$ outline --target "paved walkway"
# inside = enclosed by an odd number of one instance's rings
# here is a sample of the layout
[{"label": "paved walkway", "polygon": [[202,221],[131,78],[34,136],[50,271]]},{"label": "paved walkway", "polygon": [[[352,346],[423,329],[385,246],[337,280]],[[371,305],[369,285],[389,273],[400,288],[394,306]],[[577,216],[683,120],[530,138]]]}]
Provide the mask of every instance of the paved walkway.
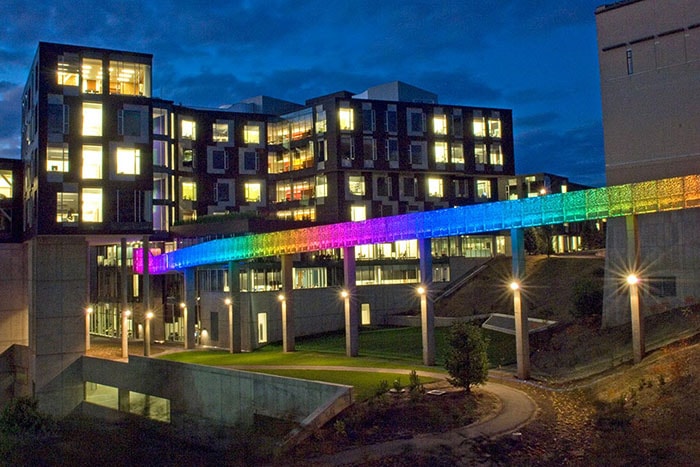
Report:
[{"label": "paved walkway", "polygon": [[[515,432],[534,418],[538,408],[535,402],[524,392],[509,386],[489,380],[485,385],[479,387],[479,389],[493,394],[501,401],[496,413],[470,425],[442,433],[421,434],[409,439],[396,440],[349,449],[335,454],[309,460],[311,465],[358,465],[371,459],[404,453],[409,449],[417,451],[425,451],[445,446],[458,447],[467,439],[479,437],[492,437]],[[319,369],[335,371],[353,371],[372,372],[405,373],[405,369],[328,366],[229,366],[225,367],[244,370],[262,369],[291,369],[306,370]],[[444,379],[446,374],[420,370],[416,371],[419,376]],[[506,375],[495,375],[499,379]]]}]

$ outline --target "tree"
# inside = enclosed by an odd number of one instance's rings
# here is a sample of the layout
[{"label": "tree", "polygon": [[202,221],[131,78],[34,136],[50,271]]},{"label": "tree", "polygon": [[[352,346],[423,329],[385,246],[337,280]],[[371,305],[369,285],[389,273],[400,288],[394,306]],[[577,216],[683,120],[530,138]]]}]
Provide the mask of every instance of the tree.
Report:
[{"label": "tree", "polygon": [[482,334],[481,329],[472,324],[464,322],[457,322],[451,326],[448,336],[448,347],[446,352],[445,367],[452,378],[447,379],[454,386],[462,387],[469,393],[471,385],[479,385],[484,383],[488,375],[487,341]]}]

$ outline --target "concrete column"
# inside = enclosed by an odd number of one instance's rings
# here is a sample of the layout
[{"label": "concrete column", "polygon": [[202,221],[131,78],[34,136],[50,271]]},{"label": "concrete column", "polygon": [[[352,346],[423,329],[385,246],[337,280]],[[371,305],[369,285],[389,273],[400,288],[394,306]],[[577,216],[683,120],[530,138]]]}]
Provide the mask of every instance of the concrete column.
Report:
[{"label": "concrete column", "polygon": [[122,358],[128,358],[128,316],[129,312],[128,307],[128,279],[127,256],[127,243],[126,238],[122,238],[121,241],[121,317],[121,339]]},{"label": "concrete column", "polygon": [[91,274],[91,264],[92,256],[90,250],[90,246],[88,242],[86,242],[86,249],[87,249],[85,270],[87,279],[85,286],[85,352],[91,349],[90,326],[91,315],[93,311],[91,305],[90,280]]},{"label": "concrete column", "polygon": [[150,320],[146,315],[151,311],[150,288],[149,257],[150,242],[149,244],[149,235],[144,235],[142,242],[143,265],[142,282],[142,286],[143,290],[142,301],[144,328],[144,356],[150,356]]},{"label": "concrete column", "polygon": [[527,304],[521,300],[521,282],[525,272],[524,230],[520,228],[513,228],[511,232],[512,256],[513,284],[512,288],[514,296],[514,315],[516,344],[517,376],[521,379],[530,379],[530,374],[529,325],[528,320]]},{"label": "concrete column", "polygon": [[636,215],[626,216],[627,260],[631,273],[637,279],[632,279],[628,276],[632,333],[632,338],[634,362],[638,363],[644,358],[645,352],[645,333],[644,318],[639,293],[638,278],[640,266],[640,246],[638,220]]},{"label": "concrete column", "polygon": [[184,271],[184,288],[185,296],[184,321],[184,335],[185,333],[184,345],[186,349],[195,349],[196,301],[196,283],[195,279],[196,273],[196,268],[186,268]]},{"label": "concrete column", "polygon": [[344,267],[344,286],[346,294],[343,298],[345,319],[346,355],[349,357],[357,357],[359,348],[359,335],[358,302],[356,294],[356,278],[355,247],[346,247],[343,249]]},{"label": "concrete column", "polygon": [[229,348],[230,353],[238,353],[242,351],[242,318],[240,284],[240,266],[237,262],[231,261],[228,264],[228,275],[229,293],[227,299],[228,316]]},{"label": "concrete column", "polygon": [[434,315],[434,305],[430,296],[430,286],[432,282],[432,263],[431,238],[425,238],[423,239],[418,239],[419,255],[419,266],[421,282],[423,289],[423,293],[421,293],[421,325],[422,333],[423,363],[426,365],[435,365],[435,359]]},{"label": "concrete column", "polygon": [[293,308],[293,264],[291,255],[282,255],[281,261],[282,296],[281,303],[283,334],[283,352],[293,352],[295,348],[294,309]]},{"label": "concrete column", "polygon": [[118,388],[118,410],[121,412],[130,412],[129,389]]}]

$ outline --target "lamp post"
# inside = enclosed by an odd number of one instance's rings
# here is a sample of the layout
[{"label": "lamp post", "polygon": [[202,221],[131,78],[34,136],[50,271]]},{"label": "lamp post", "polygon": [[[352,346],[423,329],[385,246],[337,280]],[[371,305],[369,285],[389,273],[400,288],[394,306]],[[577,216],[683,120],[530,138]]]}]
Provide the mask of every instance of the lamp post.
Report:
[{"label": "lamp post", "polygon": [[423,364],[431,366],[435,364],[435,355],[434,350],[435,346],[434,341],[434,318],[431,313],[428,312],[428,291],[427,286],[421,285],[416,290],[420,297],[421,322],[422,334],[423,360]]},{"label": "lamp post", "polygon": [[86,352],[91,349],[90,328],[90,318],[93,311],[93,307],[88,307],[85,311],[85,348]]},{"label": "lamp post", "polygon": [[131,314],[131,310],[125,309],[122,313],[122,358],[128,358],[128,319]]},{"label": "lamp post", "polygon": [[233,319],[233,303],[231,299],[227,297],[224,301],[227,307],[228,311],[228,321],[229,343],[229,352],[234,354],[234,338],[233,334],[234,330]]},{"label": "lamp post", "polygon": [[289,318],[287,314],[287,302],[285,294],[280,293],[277,298],[280,303],[281,307],[283,340],[283,352],[290,352],[294,351],[292,339],[290,335],[290,327],[293,323],[289,323]]},{"label": "lamp post", "polygon": [[144,356],[150,356],[151,350],[151,340],[150,336],[151,326],[151,321],[155,314],[151,311],[148,311],[145,315],[145,319],[144,342]]},{"label": "lamp post", "polygon": [[357,315],[352,303],[351,302],[351,294],[349,290],[343,289],[340,294],[344,304],[345,331],[346,343],[346,356],[351,357],[356,357],[358,354],[358,348],[359,336]]},{"label": "lamp post", "polygon": [[645,353],[644,332],[644,323],[640,308],[639,291],[639,277],[634,273],[627,276],[626,280],[629,287],[630,308],[631,314],[633,348],[634,362],[639,363],[643,358]]},{"label": "lamp post", "polygon": [[521,294],[521,287],[520,283],[516,281],[512,281],[509,286],[513,292],[514,314],[516,345],[517,373],[518,378],[523,379],[529,379],[530,373],[529,348],[529,332],[528,319],[522,307]]}]

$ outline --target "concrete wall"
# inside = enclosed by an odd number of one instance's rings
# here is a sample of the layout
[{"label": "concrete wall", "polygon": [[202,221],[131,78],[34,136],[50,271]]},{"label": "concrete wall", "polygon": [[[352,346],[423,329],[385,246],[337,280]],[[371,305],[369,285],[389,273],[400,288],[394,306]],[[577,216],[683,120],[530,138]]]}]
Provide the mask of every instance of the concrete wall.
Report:
[{"label": "concrete wall", "polygon": [[14,344],[29,345],[29,340],[27,262],[27,246],[23,244],[0,244],[0,262],[2,269],[0,276],[0,352],[4,351]]},{"label": "concrete wall", "polygon": [[[255,415],[291,420],[300,424],[313,425],[309,418],[313,413],[317,417],[328,417],[327,409],[332,407],[335,414],[352,403],[352,387],[234,370],[131,356],[128,363],[86,357],[82,358],[81,381],[87,381],[169,399],[171,410],[171,422],[175,427],[209,428],[213,425],[226,426],[248,426],[253,423]],[[90,406],[84,404],[83,411],[90,411]]]},{"label": "concrete wall", "polygon": [[[700,210],[695,209],[638,216],[640,243],[642,291],[642,309],[646,315],[676,307],[700,302],[700,237],[697,233],[700,229]],[[627,268],[625,218],[614,218],[607,221],[607,249],[603,319],[603,326],[614,326],[630,322],[629,298],[624,283]],[[672,297],[656,297],[644,292],[649,288],[644,286],[644,281],[651,277],[675,277],[676,295]]]},{"label": "concrete wall", "polygon": [[34,393],[38,400],[40,409],[58,416],[69,413],[82,399],[82,382],[76,361],[85,353],[85,311],[88,301],[88,244],[83,236],[39,236],[28,242],[29,286],[29,315],[30,325],[29,346],[34,358],[34,366],[31,372]]},{"label": "concrete wall", "polygon": [[18,397],[31,395],[30,373],[31,363],[31,355],[27,346],[19,345],[13,345],[0,354],[0,408],[10,401],[14,398]]}]

